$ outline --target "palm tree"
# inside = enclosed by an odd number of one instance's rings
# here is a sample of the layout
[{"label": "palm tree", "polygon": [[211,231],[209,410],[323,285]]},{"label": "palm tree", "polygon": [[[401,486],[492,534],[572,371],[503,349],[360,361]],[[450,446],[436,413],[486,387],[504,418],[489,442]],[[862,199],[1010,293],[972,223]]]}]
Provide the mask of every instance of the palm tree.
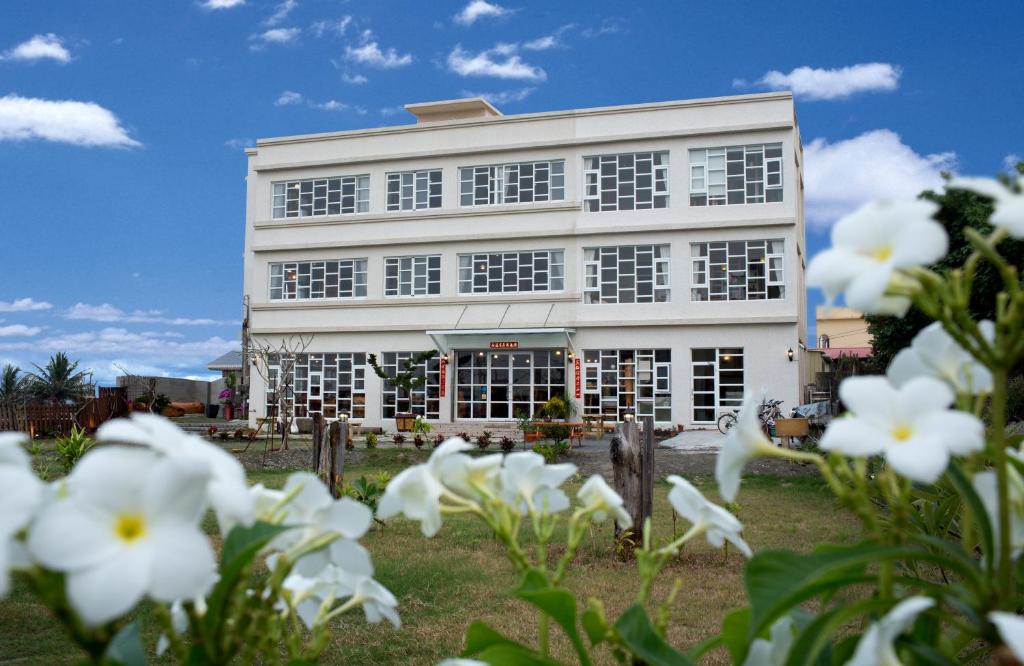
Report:
[{"label": "palm tree", "polygon": [[79,363],[71,361],[62,351],[50,357],[45,368],[33,364],[38,373],[29,373],[29,392],[35,398],[55,403],[74,401],[81,397],[86,387],[88,373],[77,371]]},{"label": "palm tree", "polygon": [[19,377],[20,368],[9,364],[5,364],[0,372],[0,403],[9,402],[19,402],[25,399],[25,392],[26,384],[25,377]]}]

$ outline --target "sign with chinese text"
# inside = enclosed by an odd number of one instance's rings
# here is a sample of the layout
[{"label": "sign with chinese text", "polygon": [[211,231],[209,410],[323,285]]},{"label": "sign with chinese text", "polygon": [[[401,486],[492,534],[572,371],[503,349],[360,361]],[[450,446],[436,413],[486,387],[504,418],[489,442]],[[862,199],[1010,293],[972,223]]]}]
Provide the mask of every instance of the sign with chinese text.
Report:
[{"label": "sign with chinese text", "polygon": [[519,345],[518,341],[492,341],[489,345],[491,349],[517,349]]}]

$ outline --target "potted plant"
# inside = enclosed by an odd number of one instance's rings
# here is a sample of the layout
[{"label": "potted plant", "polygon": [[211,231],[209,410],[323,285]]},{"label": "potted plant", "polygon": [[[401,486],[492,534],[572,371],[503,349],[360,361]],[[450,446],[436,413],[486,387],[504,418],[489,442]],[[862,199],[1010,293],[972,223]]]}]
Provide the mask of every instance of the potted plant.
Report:
[{"label": "potted plant", "polygon": [[446,437],[441,433],[437,433],[433,439],[433,448],[437,448],[446,441]]},{"label": "potted plant", "polygon": [[[436,354],[436,350],[427,350],[417,354],[412,357],[401,362],[403,369],[394,376],[389,376],[379,364],[376,355],[372,353],[368,355],[368,361],[375,374],[379,377],[389,386],[403,390],[406,396],[410,395],[413,390],[422,386],[426,380],[425,376],[418,375],[419,366],[430,359]],[[400,412],[395,414],[396,428],[399,432],[408,432],[412,431],[416,418],[415,414],[407,412]]]},{"label": "potted plant", "polygon": [[222,417],[226,420],[233,420],[234,414],[234,406],[232,401],[234,396],[234,389],[230,388],[224,388],[219,394],[219,399],[223,407],[222,412]]},{"label": "potted plant", "polygon": [[417,434],[414,436],[413,443],[417,449],[422,449],[425,443],[425,440],[422,434]]},{"label": "potted plant", "polygon": [[397,447],[401,448],[406,439],[405,435],[399,433],[395,433],[392,437],[392,441]]}]

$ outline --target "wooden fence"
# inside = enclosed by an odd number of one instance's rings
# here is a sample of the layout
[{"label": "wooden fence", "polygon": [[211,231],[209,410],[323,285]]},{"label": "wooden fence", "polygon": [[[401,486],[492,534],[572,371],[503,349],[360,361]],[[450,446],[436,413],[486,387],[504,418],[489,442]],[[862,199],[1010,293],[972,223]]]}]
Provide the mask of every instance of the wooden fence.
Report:
[{"label": "wooden fence", "polygon": [[23,404],[7,403],[0,403],[0,431],[19,431],[28,434],[32,437],[69,434],[73,425],[80,427],[92,432],[106,421],[128,414],[123,389],[101,389],[99,397],[87,399],[84,403],[73,405]]}]

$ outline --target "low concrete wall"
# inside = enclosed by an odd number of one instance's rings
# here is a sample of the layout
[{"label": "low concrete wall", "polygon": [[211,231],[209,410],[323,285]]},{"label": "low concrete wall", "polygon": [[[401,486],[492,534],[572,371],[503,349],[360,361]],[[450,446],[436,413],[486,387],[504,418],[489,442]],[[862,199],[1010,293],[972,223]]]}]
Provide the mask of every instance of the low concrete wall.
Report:
[{"label": "low concrete wall", "polygon": [[[211,382],[179,378],[159,377],[156,381],[156,394],[164,394],[174,402],[200,402],[204,404],[214,404],[219,403],[218,395],[225,387],[225,381],[221,378]],[[145,382],[152,378],[144,377],[130,386],[127,377],[117,377],[118,386],[129,386],[129,396],[130,400],[139,396],[132,394],[132,389],[138,390],[144,386]]]}]

